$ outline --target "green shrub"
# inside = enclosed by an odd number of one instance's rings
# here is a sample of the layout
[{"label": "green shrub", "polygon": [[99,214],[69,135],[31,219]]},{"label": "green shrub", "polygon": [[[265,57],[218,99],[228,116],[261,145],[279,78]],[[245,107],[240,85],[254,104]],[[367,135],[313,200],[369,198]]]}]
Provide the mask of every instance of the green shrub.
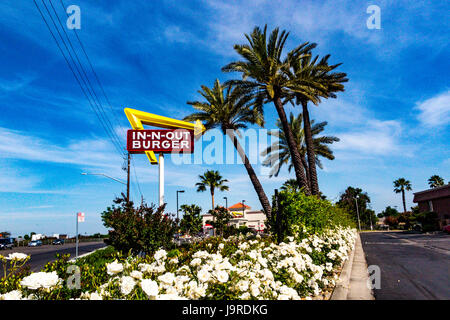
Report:
[{"label": "green shrub", "polygon": [[426,232],[439,230],[439,226],[437,213],[433,212],[413,212],[409,218],[412,225],[419,223],[422,227],[422,231]]},{"label": "green shrub", "polygon": [[138,254],[142,252],[150,254],[162,247],[166,249],[173,247],[173,236],[176,231],[176,222],[170,218],[167,214],[164,214],[164,205],[159,207],[155,210],[154,206],[150,207],[144,204],[134,209],[133,202],[127,202],[125,195],[114,200],[114,204],[120,205],[109,207],[102,214],[102,219],[106,227],[110,228],[108,243],[112,245],[115,249],[123,253],[129,253]]},{"label": "green shrub", "polygon": [[180,228],[183,233],[191,235],[197,235],[201,231],[202,227],[201,207],[194,204],[190,205],[181,205],[181,209],[183,212],[183,216],[180,222]]},{"label": "green shrub", "polygon": [[289,190],[282,190],[278,195],[278,201],[273,197],[272,215],[269,221],[270,232],[278,235],[278,242],[282,241],[288,236],[295,236],[302,238],[309,234],[321,234],[325,229],[337,226],[355,226],[346,210],[337,206],[326,200],[313,196],[306,196],[303,192],[287,189]]}]

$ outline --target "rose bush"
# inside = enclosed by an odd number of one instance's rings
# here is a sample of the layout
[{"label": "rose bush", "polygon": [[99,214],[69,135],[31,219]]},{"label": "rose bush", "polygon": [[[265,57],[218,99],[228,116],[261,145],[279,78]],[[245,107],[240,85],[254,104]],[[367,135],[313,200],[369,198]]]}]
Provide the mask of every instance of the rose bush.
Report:
[{"label": "rose bush", "polygon": [[[187,249],[167,251],[160,249],[153,254],[142,257],[132,255],[114,256],[114,260],[105,263],[103,267],[102,284],[83,283],[79,290],[61,290],[62,283],[66,282],[65,273],[56,271],[35,273],[21,280],[21,284],[0,296],[0,299],[105,299],[238,299],[311,299],[332,288],[337,277],[337,271],[353,247],[356,235],[355,230],[348,227],[334,227],[317,234],[311,234],[306,237],[296,238],[290,235],[285,242],[277,244],[270,238],[238,236],[233,236],[226,239],[216,237],[197,243]],[[71,263],[66,261],[64,269]]]}]

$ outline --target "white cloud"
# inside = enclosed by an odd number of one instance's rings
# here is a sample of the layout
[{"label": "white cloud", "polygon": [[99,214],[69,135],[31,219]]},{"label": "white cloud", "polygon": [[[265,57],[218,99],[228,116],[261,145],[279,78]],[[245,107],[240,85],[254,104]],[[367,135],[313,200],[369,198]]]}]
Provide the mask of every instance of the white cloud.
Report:
[{"label": "white cloud", "polygon": [[356,151],[363,154],[376,155],[400,154],[405,155],[406,149],[400,145],[399,139],[402,129],[401,124],[397,121],[391,120],[387,121],[373,120],[369,120],[363,128],[352,131],[337,134],[341,141],[332,146],[337,150]]},{"label": "white cloud", "polygon": [[445,92],[417,104],[415,108],[419,110],[420,112],[416,118],[426,127],[438,126],[442,126],[446,125],[450,123],[450,90]]}]

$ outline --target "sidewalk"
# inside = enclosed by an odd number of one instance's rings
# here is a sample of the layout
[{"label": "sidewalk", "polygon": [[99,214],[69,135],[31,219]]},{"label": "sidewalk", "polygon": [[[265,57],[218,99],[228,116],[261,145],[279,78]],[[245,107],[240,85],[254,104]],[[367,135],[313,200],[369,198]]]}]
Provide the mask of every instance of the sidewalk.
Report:
[{"label": "sidewalk", "polygon": [[331,300],[374,300],[372,290],[367,287],[367,282],[369,278],[367,269],[367,265],[359,233],[358,234],[355,243],[355,247],[348,259],[345,263],[338,281],[331,297]]}]

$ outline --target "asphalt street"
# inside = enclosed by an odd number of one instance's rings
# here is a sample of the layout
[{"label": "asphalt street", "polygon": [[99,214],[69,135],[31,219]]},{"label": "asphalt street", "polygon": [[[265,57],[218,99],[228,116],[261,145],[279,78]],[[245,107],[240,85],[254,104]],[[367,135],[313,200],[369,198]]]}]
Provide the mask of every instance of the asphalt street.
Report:
[{"label": "asphalt street", "polygon": [[[30,267],[30,271],[40,271],[41,269],[47,262],[55,260],[55,253],[64,254],[70,254],[71,258],[75,257],[75,251],[76,251],[74,242],[62,245],[45,245],[38,247],[16,247],[12,250],[8,250],[0,251],[0,254],[7,256],[9,253],[18,252],[24,253],[30,255],[31,257],[27,263]],[[79,244],[79,255],[87,253],[106,246],[103,242],[83,242]]]},{"label": "asphalt street", "polygon": [[450,235],[442,233],[432,234],[419,234],[404,232],[364,232],[360,234],[364,251],[368,265],[378,265],[381,272],[381,289],[374,289],[375,299],[380,300],[450,300]]}]

